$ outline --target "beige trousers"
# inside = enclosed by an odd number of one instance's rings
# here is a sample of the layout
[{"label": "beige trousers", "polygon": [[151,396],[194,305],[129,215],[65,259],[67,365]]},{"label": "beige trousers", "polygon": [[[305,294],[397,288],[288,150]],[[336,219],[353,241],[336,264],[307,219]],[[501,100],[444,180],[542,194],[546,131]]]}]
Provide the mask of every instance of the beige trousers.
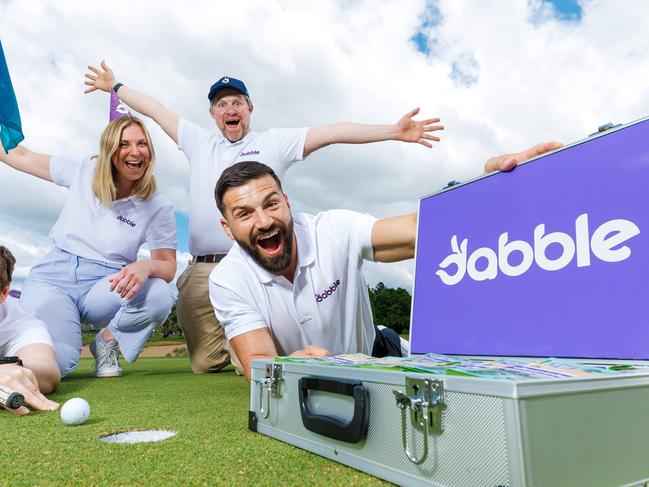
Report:
[{"label": "beige trousers", "polygon": [[177,303],[177,314],[179,327],[183,330],[190,358],[191,366],[194,373],[204,373],[215,372],[232,363],[238,373],[244,371],[234,353],[232,362],[229,348],[223,328],[217,320],[209,298],[208,285],[209,275],[217,263],[190,263],[186,269],[177,280],[177,285],[179,293]]}]

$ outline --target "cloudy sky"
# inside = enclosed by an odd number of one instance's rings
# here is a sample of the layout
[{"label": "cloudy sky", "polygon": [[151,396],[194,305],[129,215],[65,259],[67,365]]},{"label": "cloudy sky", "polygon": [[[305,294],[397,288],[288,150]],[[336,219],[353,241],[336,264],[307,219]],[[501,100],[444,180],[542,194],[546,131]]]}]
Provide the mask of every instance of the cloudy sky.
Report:
[{"label": "cloudy sky", "polygon": [[[646,33],[649,4],[635,1],[512,0],[286,1],[271,0],[226,2],[92,1],[0,0],[0,35],[21,112],[26,145],[36,151],[51,153],[96,154],[100,134],[107,121],[109,96],[102,92],[83,95],[85,67],[106,58],[121,82],[153,96],[193,122],[216,128],[208,115],[207,90],[223,74],[245,80],[255,106],[252,128],[292,127],[344,121],[391,123],[418,105],[423,117],[439,116],[446,127],[442,141],[431,150],[418,145],[387,142],[372,145],[327,147],[288,171],[284,187],[297,211],[315,212],[332,208],[350,208],[383,217],[416,211],[418,198],[435,192],[451,180],[465,180],[480,175],[485,158],[548,140],[574,142],[607,122],[628,122],[649,115],[649,38]],[[66,191],[0,164],[0,240],[17,254],[16,288],[49,247],[47,235],[65,200]],[[175,205],[179,224],[179,266],[187,260],[188,173],[184,156],[154,124],[148,121],[158,156],[157,174],[161,189]],[[371,264],[364,268],[369,282],[412,288],[413,261],[397,264]]]}]

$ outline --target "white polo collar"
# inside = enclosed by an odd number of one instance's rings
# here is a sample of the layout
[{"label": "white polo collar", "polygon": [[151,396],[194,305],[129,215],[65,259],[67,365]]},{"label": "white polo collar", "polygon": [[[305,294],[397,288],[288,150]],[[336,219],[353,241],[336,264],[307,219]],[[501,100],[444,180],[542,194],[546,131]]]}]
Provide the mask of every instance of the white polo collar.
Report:
[{"label": "white polo collar", "polygon": [[[145,200],[136,195],[130,195],[130,196],[113,201],[112,205],[113,209],[122,210],[130,208],[135,208]],[[154,194],[152,194],[150,198],[156,197],[158,190],[156,190]],[[96,201],[100,201],[96,198],[95,196]]]},{"label": "white polo collar", "polygon": [[252,128],[246,135],[236,142],[232,142],[227,139],[220,130],[217,131],[218,137],[218,144],[222,145],[226,145],[233,146],[242,145],[250,139],[253,134]]}]

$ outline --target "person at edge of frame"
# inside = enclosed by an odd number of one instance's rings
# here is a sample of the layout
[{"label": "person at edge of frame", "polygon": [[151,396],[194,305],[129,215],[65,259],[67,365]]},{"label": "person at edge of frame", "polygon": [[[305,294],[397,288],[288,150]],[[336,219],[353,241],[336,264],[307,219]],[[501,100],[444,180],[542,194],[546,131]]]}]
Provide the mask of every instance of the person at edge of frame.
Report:
[{"label": "person at edge of frame", "polygon": [[[278,356],[317,357],[354,353],[376,356],[402,356],[404,349],[395,331],[374,327],[367,286],[361,268],[364,260],[395,262],[414,257],[417,216],[413,214],[381,219],[348,210],[331,210],[312,215],[301,213],[293,216],[288,198],[283,192],[280,180],[270,167],[255,161],[245,161],[231,166],[222,173],[215,190],[215,198],[222,215],[221,223],[226,233],[235,243],[220,265],[214,268],[209,279],[209,292],[216,316],[223,326],[233,352],[242,364],[246,378],[250,381],[252,360]],[[527,151],[491,158],[485,165],[485,170],[508,169],[527,158],[558,148],[561,144],[552,142],[537,145]]]},{"label": "person at edge of frame", "polygon": [[0,246],[0,386],[20,394],[24,397],[24,404],[17,408],[3,407],[16,414],[23,415],[29,413],[29,407],[36,410],[57,410],[59,404],[46,398],[45,395],[55,391],[61,379],[52,342],[45,326],[28,307],[24,306],[19,300],[9,294],[13,271],[16,260],[10,250],[4,246]]},{"label": "person at edge of frame", "polygon": [[[432,133],[443,129],[438,118],[419,120],[412,119],[420,112],[418,108],[404,114],[396,124],[377,125],[354,123],[338,123],[291,129],[274,129],[258,132],[251,129],[253,106],[248,90],[243,82],[230,76],[222,76],[211,87],[208,94],[210,116],[215,122],[219,132],[207,130],[188,121],[156,100],[119,82],[107,64],[102,60],[100,67],[88,66],[86,94],[99,89],[106,92],[117,91],[122,101],[133,109],[153,119],[184,153],[189,163],[190,176],[189,249],[193,257],[187,268],[177,281],[179,294],[177,304],[178,322],[185,336],[192,368],[195,373],[215,372],[229,364],[231,360],[225,335],[213,312],[209,299],[207,282],[209,274],[231,248],[231,242],[218,225],[212,224],[221,218],[213,198],[214,186],[223,170],[237,162],[254,159],[269,165],[281,179],[291,165],[321,148],[337,143],[359,144],[389,140],[417,143],[430,148],[439,138]],[[237,370],[241,370],[235,356],[231,359]]]}]

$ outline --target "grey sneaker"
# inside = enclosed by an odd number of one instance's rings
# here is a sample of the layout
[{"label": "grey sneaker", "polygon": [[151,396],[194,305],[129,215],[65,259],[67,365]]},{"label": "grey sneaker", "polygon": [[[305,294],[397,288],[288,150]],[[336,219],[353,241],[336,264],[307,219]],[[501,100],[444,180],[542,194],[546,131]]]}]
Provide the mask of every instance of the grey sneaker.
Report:
[{"label": "grey sneaker", "polygon": [[102,332],[100,331],[92,342],[91,342],[89,347],[91,352],[95,359],[95,377],[118,377],[122,375],[122,370],[118,362],[119,350],[117,342],[113,340],[106,344],[100,337]]}]

